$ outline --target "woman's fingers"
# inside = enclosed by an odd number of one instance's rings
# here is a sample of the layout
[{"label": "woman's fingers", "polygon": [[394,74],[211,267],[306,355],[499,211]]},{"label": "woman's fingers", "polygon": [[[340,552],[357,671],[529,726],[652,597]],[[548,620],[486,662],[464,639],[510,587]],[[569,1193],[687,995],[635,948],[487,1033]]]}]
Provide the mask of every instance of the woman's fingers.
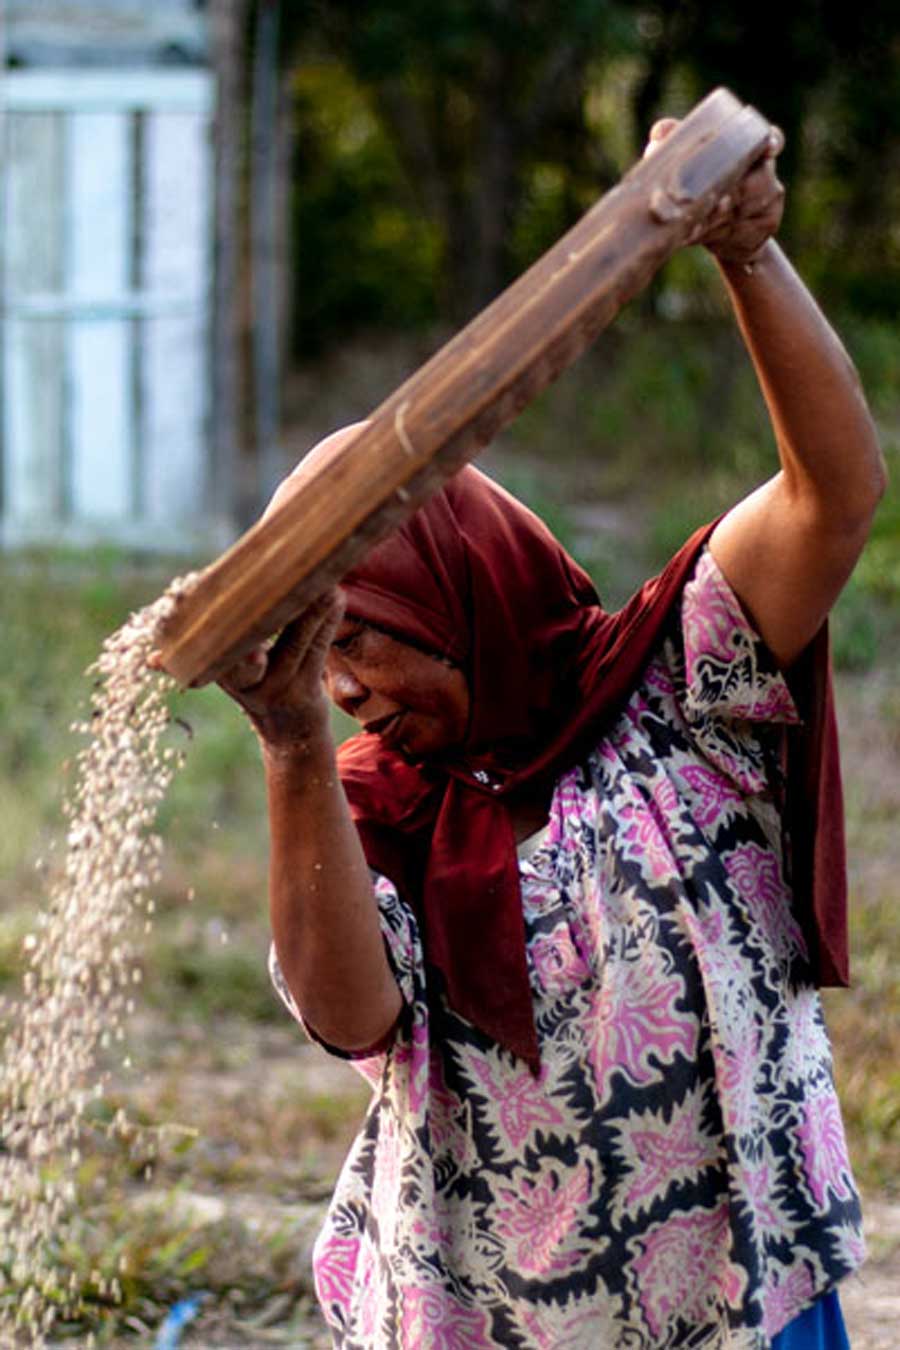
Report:
[{"label": "woman's fingers", "polygon": [[[719,199],[704,221],[694,229],[688,242],[702,244],[709,248],[723,261],[752,262],[769,238],[778,231],[783,210],[784,189],[777,177],[775,161],[784,148],[785,138],[780,128],[772,125],[764,151],[733,190]],[[644,153],[645,157],[652,154],[679,124],[678,119],[667,117],[658,120],[651,127]]]},{"label": "woman's fingers", "polygon": [[323,679],[327,651],[343,612],[343,595],[336,590],[327,593],[286,626],[275,643],[264,653],[265,669],[261,678],[253,681],[254,661],[241,663],[219,683],[248,716],[262,742],[271,749],[290,750],[307,747],[313,739],[328,732],[328,706]]},{"label": "woman's fingers", "polygon": [[250,689],[261,683],[267,674],[268,666],[268,654],[264,647],[259,646],[253,649],[244,656],[220,678],[219,683],[231,690],[240,691]]},{"label": "woman's fingers", "polygon": [[648,134],[648,141],[643,153],[645,157],[656,151],[665,139],[679,125],[678,118],[667,117],[658,120],[652,125]]},{"label": "woman's fingers", "polygon": [[219,679],[218,683],[250,716],[259,729],[261,719],[274,714],[289,716],[291,707],[297,712],[307,704],[317,703],[321,696],[325,658],[336,627],[342,615],[344,602],[342,593],[334,590],[327,593],[289,624],[272,645],[254,648]]},{"label": "woman's fingers", "polygon": [[694,235],[691,242],[701,243],[708,248],[723,262],[750,264],[755,261],[766,243],[779,229],[783,212],[785,191],[777,176],[775,158],[784,146],[784,137],[779,128],[773,128],[765,151],[731,193],[731,207],[723,214],[720,203]]},{"label": "woman's fingers", "polygon": [[291,685],[306,668],[311,682],[317,684],[321,681],[327,652],[344,610],[344,596],[335,588],[324,594],[299,616],[285,627],[269,654],[269,681],[273,689],[284,689]]}]

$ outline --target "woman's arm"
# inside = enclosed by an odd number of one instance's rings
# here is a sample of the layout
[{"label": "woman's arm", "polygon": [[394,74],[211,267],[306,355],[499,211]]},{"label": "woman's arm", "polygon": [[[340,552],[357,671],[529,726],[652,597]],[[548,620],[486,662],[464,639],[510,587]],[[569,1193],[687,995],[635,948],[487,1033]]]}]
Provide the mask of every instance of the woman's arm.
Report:
[{"label": "woman's arm", "polygon": [[768,240],[750,271],[740,263],[721,262],[727,287],[768,408],[781,460],[780,471],[731,510],[711,534],[710,549],[768,645],[783,666],[789,666],[817,632],[858,560],[887,479],[878,441],[858,378],[840,341],[774,239]]},{"label": "woman's arm", "polygon": [[815,635],[846,582],[865,543],[873,514],[886,485],[886,473],[875,430],[855,370],[838,338],[778,245],[770,238],[750,267],[725,260],[720,266],[769,411],[781,462],[780,471],[726,515],[712,535],[709,548],[776,658],[787,667]]},{"label": "woman's arm", "polygon": [[[886,485],[886,473],[873,422],[852,364],[839,339],[773,237],[781,221],[784,193],[775,173],[775,160],[784,142],[780,132],[774,130],[768,151],[697,235],[696,242],[705,244],[717,259],[768,408],[781,462],[780,471],[726,515],[712,535],[709,548],[773,653],[784,667],[792,663],[815,635],[848,578],[866,540],[872,516]],[[648,151],[676,125],[668,118],[654,126]]]},{"label": "woman's arm", "polygon": [[316,1034],[331,1046],[348,1051],[364,1049],[382,1039],[394,1025],[402,1007],[402,997],[386,956],[370,874],[338,775],[330,727],[329,706],[322,683],[325,656],[343,607],[333,593],[286,628],[271,652],[255,651],[220,682],[247,713],[260,739],[267,786],[270,832],[269,896],[272,931],[279,964],[297,1007]]}]

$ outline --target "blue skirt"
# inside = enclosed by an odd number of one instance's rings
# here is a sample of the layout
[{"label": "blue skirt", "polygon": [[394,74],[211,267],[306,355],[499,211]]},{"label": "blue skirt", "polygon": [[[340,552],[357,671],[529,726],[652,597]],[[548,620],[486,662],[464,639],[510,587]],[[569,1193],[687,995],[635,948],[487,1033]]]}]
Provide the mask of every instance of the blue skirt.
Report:
[{"label": "blue skirt", "polygon": [[771,1350],[851,1350],[836,1290],[831,1290],[792,1321],[772,1339]]}]

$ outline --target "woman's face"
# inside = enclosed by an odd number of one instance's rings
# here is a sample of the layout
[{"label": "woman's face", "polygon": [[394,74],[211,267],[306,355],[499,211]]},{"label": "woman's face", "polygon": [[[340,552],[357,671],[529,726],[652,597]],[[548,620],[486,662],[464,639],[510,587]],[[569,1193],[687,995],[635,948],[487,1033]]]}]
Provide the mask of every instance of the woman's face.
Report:
[{"label": "woman's face", "polygon": [[470,701],[466,679],[459,668],[353,618],[343,618],[327,656],[325,683],[330,697],[339,708],[359,722],[366,732],[379,735],[385,745],[413,761],[442,754],[463,744],[468,726]]}]

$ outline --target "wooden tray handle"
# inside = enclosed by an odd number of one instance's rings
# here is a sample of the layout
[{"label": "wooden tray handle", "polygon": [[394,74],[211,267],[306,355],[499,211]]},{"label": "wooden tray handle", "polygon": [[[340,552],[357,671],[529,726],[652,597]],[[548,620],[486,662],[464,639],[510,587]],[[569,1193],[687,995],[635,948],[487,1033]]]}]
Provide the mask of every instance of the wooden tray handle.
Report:
[{"label": "wooden tray handle", "polygon": [[322,450],[302,473],[302,489],[249,529],[229,550],[203,571],[179,601],[159,640],[161,664],[185,686],[210,682],[325,591],[481,449],[584,350],[686,240],[722,194],[733,186],[765,149],[771,126],[753,109],[740,103],[728,90],[718,88],[698,104],[651,156],[641,160],[552,248],[376,409],[359,433]]}]

